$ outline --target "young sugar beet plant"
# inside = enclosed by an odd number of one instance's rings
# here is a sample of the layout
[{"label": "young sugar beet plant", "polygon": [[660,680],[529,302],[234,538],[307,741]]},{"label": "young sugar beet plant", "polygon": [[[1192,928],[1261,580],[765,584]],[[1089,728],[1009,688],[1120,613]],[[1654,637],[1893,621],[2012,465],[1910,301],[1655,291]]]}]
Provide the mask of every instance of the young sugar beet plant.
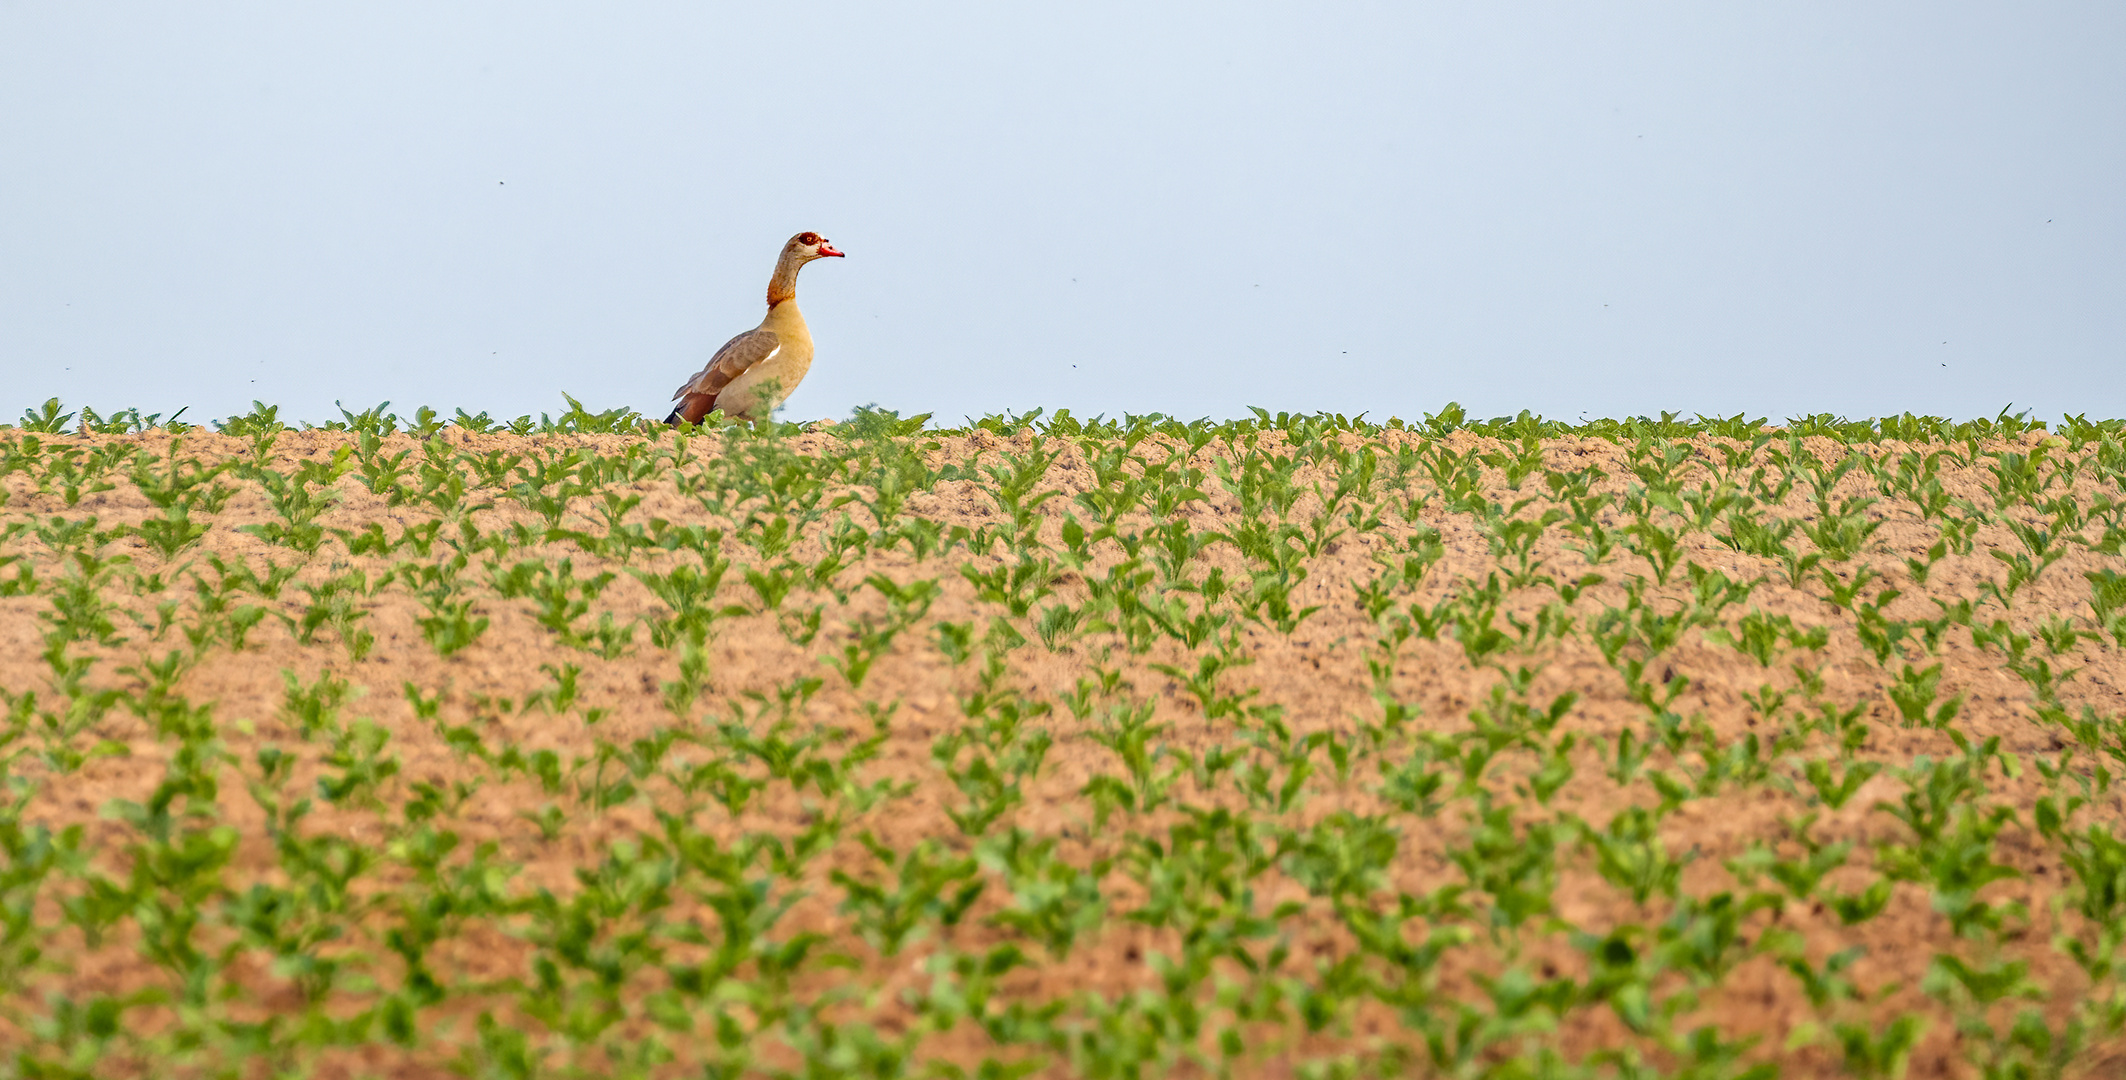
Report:
[{"label": "young sugar beet plant", "polygon": [[2099,1077],[2125,1059],[2126,714],[2109,690],[2126,676],[2126,423],[2086,419],[1637,417],[1574,423],[1443,410],[1404,421],[1256,411],[1241,421],[1000,413],[952,427],[869,408],[836,425],[711,421],[677,430],[570,400],[557,417],[351,407],[313,427],[266,405],[209,426],[47,403],[0,431],[0,629],[17,642],[0,675],[0,1076],[440,1075],[589,1077],[1422,1076],[1464,1078]]}]

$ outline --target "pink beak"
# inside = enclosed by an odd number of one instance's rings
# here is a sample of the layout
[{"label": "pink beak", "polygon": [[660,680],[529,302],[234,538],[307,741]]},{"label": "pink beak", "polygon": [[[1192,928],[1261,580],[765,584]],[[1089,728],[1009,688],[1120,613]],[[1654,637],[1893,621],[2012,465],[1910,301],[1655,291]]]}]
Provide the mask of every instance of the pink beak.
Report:
[{"label": "pink beak", "polygon": [[818,252],[821,257],[845,257],[844,253],[831,247],[827,241],[823,240],[819,243]]}]

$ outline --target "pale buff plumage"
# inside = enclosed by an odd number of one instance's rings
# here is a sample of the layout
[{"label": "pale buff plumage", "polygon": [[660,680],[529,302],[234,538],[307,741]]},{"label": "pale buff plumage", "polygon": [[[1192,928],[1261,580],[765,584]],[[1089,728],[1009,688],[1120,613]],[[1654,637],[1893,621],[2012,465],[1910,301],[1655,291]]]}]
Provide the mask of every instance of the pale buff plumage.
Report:
[{"label": "pale buff plumage", "polygon": [[783,247],[767,290],[768,312],[758,327],[734,337],[715,353],[707,365],[673,395],[678,403],[666,423],[697,423],[715,409],[735,418],[755,419],[769,417],[807,374],[815,352],[811,336],[795,300],[796,279],[803,266],[816,259],[843,256],[817,233],[805,232],[795,236]]}]

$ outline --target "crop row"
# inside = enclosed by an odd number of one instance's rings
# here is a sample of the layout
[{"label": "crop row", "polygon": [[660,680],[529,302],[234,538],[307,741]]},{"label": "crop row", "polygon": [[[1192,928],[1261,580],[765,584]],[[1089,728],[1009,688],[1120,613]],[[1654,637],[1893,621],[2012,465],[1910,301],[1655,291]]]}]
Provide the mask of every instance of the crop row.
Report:
[{"label": "crop row", "polygon": [[0,625],[18,658],[0,663],[0,1027],[15,1075],[867,1075],[1893,1076],[1917,1060],[1986,1077],[2097,1073],[2118,1060],[2126,859],[2115,780],[2126,757],[2126,448],[2117,422],[1799,421],[1470,422],[1455,409],[1411,424],[1281,415],[1225,424],[1004,415],[945,432],[874,410],[835,426],[745,425],[672,432],[572,404],[559,423],[353,413],[326,429],[290,430],[266,406],[207,430],[47,407],[0,437]]}]

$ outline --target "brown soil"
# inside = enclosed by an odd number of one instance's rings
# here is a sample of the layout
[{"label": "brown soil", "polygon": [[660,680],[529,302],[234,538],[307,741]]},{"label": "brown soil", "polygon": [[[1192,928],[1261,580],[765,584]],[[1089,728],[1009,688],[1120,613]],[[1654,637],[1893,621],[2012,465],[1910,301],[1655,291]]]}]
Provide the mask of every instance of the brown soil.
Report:
[{"label": "brown soil", "polygon": [[[762,497],[708,507],[673,478],[710,475],[751,443],[699,437],[651,473],[572,500],[560,527],[603,537],[602,495],[641,497],[621,521],[721,528],[725,571],[699,700],[672,703],[685,650],[650,638],[669,607],[631,573],[700,562],[653,546],[618,557],[562,535],[465,466],[481,454],[625,453],[635,436],[496,437],[447,431],[433,453],[401,434],[381,451],[457,461],[480,536],[530,529],[529,547],[472,552],[460,579],[485,632],[447,657],[423,633],[423,583],[393,567],[444,561],[465,533],[448,523],[430,553],[357,554],[330,532],[311,556],[243,529],[280,520],[260,483],[223,474],[232,495],[199,542],[166,559],[128,529],[164,515],[122,471],[70,504],[20,471],[7,477],[0,536],[40,587],[0,599],[0,681],[15,709],[10,766],[23,827],[81,828],[78,861],[25,895],[42,957],[11,972],[0,1041],[51,1062],[71,1052],[53,1026],[65,1003],[144,992],[93,1066],[102,1075],[200,1072],[243,1045],[238,1025],[279,1018],[283,1065],[327,1075],[439,1076],[498,1067],[507,1038],[480,1039],[482,1013],[546,1051],[545,1068],[622,1076],[633,1067],[610,1056],[656,1043],[674,1056],[648,1073],[692,1075],[717,1056],[715,1014],[762,1024],[743,996],[674,999],[671,968],[708,961],[724,923],[699,868],[665,882],[614,857],[685,834],[704,849],[772,836],[789,848],[838,818],[826,848],[781,879],[763,854],[746,873],[792,904],[766,937],[821,936],[777,1001],[804,1006],[745,1039],[758,1068],[799,1068],[803,1039],[868,1030],[921,1062],[1039,1061],[1041,1076],[1095,1074],[1099,1052],[1155,1030],[1142,1014],[1191,945],[1177,921],[1155,916],[1156,885],[1225,912],[1194,924],[1236,935],[1194,990],[1202,1032],[1170,1038],[1153,1071],[1214,1072],[1223,1029],[1244,1037],[1237,1073],[1275,1076],[1331,1061],[1424,1075],[1427,1049],[1415,1017],[1495,1008],[1487,987],[1510,969],[1587,988],[1597,940],[1632,925],[1643,957],[1681,902],[1657,891],[1638,901],[1601,875],[1592,846],[1560,826],[1551,907],[1514,930],[1493,927],[1494,899],[1469,888],[1467,916],[1411,917],[1398,933],[1414,946],[1431,927],[1466,928],[1410,1011],[1360,991],[1309,1027],[1306,996],[1356,972],[1393,982],[1329,897],[1311,893],[1289,854],[1340,821],[1376,819],[1395,830],[1393,861],[1358,893],[1375,912],[1470,881],[1451,855],[1475,836],[1477,800],[1444,787],[1441,811],[1411,813],[1380,795],[1380,772],[1412,760],[1427,734],[1463,734],[1508,703],[1569,700],[1549,741],[1574,770],[1544,805],[1530,792],[1545,761],[1524,743],[1506,745],[1481,784],[1525,843],[1531,828],[1577,819],[1600,831],[1627,808],[1661,806],[1650,772],[1687,780],[1708,753],[1756,744],[1769,772],[1707,787],[1660,817],[1659,840],[1682,865],[1677,897],[1785,895],[1730,868],[1756,844],[1792,859],[1805,815],[1813,842],[1854,846],[1818,893],[1860,893],[1914,833],[1889,812],[1909,790],[1900,770],[1999,738],[1974,800],[2009,811],[1990,856],[2015,872],[1976,893],[2007,916],[1959,937],[1926,879],[1899,880],[1880,915],[1848,926],[1820,899],[1785,898],[1748,913],[1717,980],[1669,969],[1653,982],[1678,1034],[1709,1026],[1791,1077],[1845,1074],[1831,1025],[1925,1018],[1910,1075],[1974,1076],[1976,1047],[1927,978],[1937,956],[2026,963],[2030,993],[1993,1009],[1995,1025],[2033,1006],[2059,1031],[2095,987],[2055,940],[2094,940],[2061,845],[2036,828],[2038,799],[2088,793],[2070,827],[2119,823],[2120,792],[2095,778],[2126,717],[2120,642],[2093,631],[2091,573],[2126,570],[2126,559],[2077,543],[2001,606],[2012,520],[2044,523],[2032,507],[1995,508],[1987,459],[1942,465],[1943,490],[1985,512],[1968,553],[1948,552],[1915,579],[1942,527],[1856,469],[1833,497],[1876,497],[1864,552],[1827,570],[1876,576],[1858,595],[1892,621],[1930,620],[1962,599],[2025,636],[2062,617],[2083,631],[2060,655],[2033,641],[2025,656],[2074,673],[2053,692],[2063,716],[2111,722],[2093,749],[2040,713],[2032,682],[1962,625],[1879,662],[1825,582],[1685,527],[1669,581],[1624,545],[1596,567],[1558,523],[1529,552],[1552,583],[1600,575],[1569,603],[1546,585],[1509,590],[1500,612],[1528,623],[1552,600],[1575,619],[1569,634],[1474,662],[1453,629],[1406,641],[1377,681],[1382,626],[1357,593],[1431,527],[1445,552],[1392,610],[1437,606],[1503,569],[1478,518],[1449,508],[1421,470],[1396,491],[1381,470],[1378,529],[1345,531],[1307,559],[1292,607],[1320,606],[1290,631],[1235,615],[1237,663],[1215,685],[1253,712],[1210,718],[1185,679],[1213,649],[1159,636],[1141,653],[1116,629],[1045,645],[1036,618],[1049,603],[1082,604],[1125,553],[1105,539],[1088,565],[1068,566],[1064,524],[1099,487],[1083,447],[1052,439],[1038,533],[1055,565],[1051,596],[1017,617],[962,576],[1014,563],[1007,555],[873,550],[767,613],[744,573],[774,565],[738,540],[750,519],[774,518]],[[1054,739],[1021,799],[980,832],[1053,838],[1064,863],[1097,871],[1109,914],[1065,952],[998,921],[1016,902],[994,860],[961,881],[987,883],[962,916],[926,915],[892,956],[863,934],[847,881],[891,882],[860,837],[903,855],[932,840],[945,861],[980,849],[947,815],[965,803],[935,753],[988,692],[1036,710],[1025,723]],[[1692,565],[1757,585],[1712,628],[1756,610],[1829,631],[1821,649],[1784,647],[1769,666],[1692,627],[1645,672],[1692,737],[1677,754],[1657,748],[1629,785],[1608,776],[1618,737],[1657,729],[1590,630],[1636,588],[1656,613],[1688,608]],[[154,869],[150,829],[125,820],[114,799],[149,805],[187,746],[216,749],[218,788],[174,797],[178,836],[234,829],[233,851],[206,891],[136,889],[199,916],[191,1005],[163,923],[134,905],[95,943],[69,911]],[[34,528],[91,519],[126,565],[94,587],[120,613],[108,642],[74,641],[66,655],[91,660],[80,686],[118,694],[64,732],[67,690],[49,658],[59,584],[84,573]],[[1054,1038],[1002,1042],[969,1021],[925,1033],[921,997],[950,984],[937,966],[1012,943],[1026,956],[976,1011],[1059,1004]],[[540,624],[533,600],[501,597],[492,577],[529,558],[613,577],[573,625],[634,625],[632,644],[609,658]],[[1497,1044],[1462,1071],[1542,1049],[1588,1064],[1605,1048],[1677,1068],[1687,1056],[1594,1002]],[[1217,807],[1254,826],[1264,865],[1190,888],[1147,877],[1131,854],[1192,843],[1174,828]],[[1084,792],[1094,777],[1129,775],[1101,727],[1140,703],[1163,729],[1148,745],[1182,766],[1163,806],[1100,811]],[[830,762],[882,731],[875,755],[837,792],[731,751],[734,733],[763,737],[786,714],[786,738],[838,731],[817,753]],[[473,905],[481,888],[497,895],[491,911],[441,918],[423,965],[442,992],[394,1042],[380,1008],[415,976],[395,944],[418,904]],[[193,643],[216,567],[293,570],[277,597],[230,594],[268,613],[243,639]],[[873,574],[900,585],[934,579],[940,595],[855,684],[832,664],[893,613]],[[950,478],[909,496],[902,514],[972,531],[1007,524],[987,482]],[[354,534],[377,522],[391,539],[440,515],[430,505],[391,502],[348,474],[319,523]],[[1856,1000],[1815,1005],[1767,945],[1790,930],[1813,965],[1854,946]],[[335,803],[319,787],[344,773],[331,732],[380,725],[397,772]],[[1250,801],[1246,770],[1275,767],[1271,718],[1297,740],[1326,735],[1286,809]],[[1569,438],[1544,444],[1546,470],[1602,470],[1595,495],[1637,487],[1626,446]],[[1962,700],[1949,731],[1905,723],[1888,691],[1907,656],[1914,669],[1941,664],[1938,700]],[[1198,535],[1235,529],[1243,508],[1217,478],[1223,442],[1196,453],[1203,495],[1173,515]],[[277,838],[264,803],[312,800],[287,836],[338,839],[345,895]],[[1036,440],[981,432],[928,439],[927,464],[998,464]],[[168,692],[207,714],[212,740],[187,739],[148,697],[149,665],[176,652],[184,668]],[[315,943],[275,946],[243,921],[253,891],[288,890],[286,934],[316,928]],[[356,622],[302,629],[312,587],[361,574]],[[1803,776],[1807,760],[1885,766],[1833,811]],[[285,432],[269,460],[283,474],[350,444],[344,432]],[[329,725],[305,736],[290,696],[333,676],[350,688]],[[1539,470],[1515,490],[1486,466],[1481,494],[1529,518],[1555,506]],[[855,502],[822,516],[789,549],[797,564],[818,563],[838,520],[877,528]],[[760,789],[737,813],[685,778],[717,765]],[[188,433],[179,452],[210,464],[253,457],[250,440]],[[1224,542],[1207,546],[1188,571],[1248,582],[1250,560]],[[1309,464],[1286,520],[1304,523],[1337,476]],[[599,792],[645,745],[682,733],[627,791]],[[2117,1043],[2096,1040],[2068,1071],[2090,1076],[2126,1073]],[[983,637],[995,623],[1023,637],[985,678]],[[1414,710],[1407,729],[1366,743],[1386,698]],[[2126,495],[2092,468],[2073,489],[2084,508]],[[305,1042],[287,1030],[367,1014],[369,1026]],[[1691,444],[1692,482],[1708,483],[1726,440]],[[1434,440],[1388,430],[1345,445],[1434,450]],[[299,956],[342,964],[321,993],[306,991]],[[1847,758],[1820,710],[1849,711],[1859,746]],[[820,431],[787,441],[800,456],[842,453],[838,436]],[[1804,484],[1772,512],[1808,525],[1818,512]],[[421,871],[420,838],[456,836],[437,874]],[[967,625],[971,655],[955,663],[938,627]],[[1201,780],[1188,765],[1222,750],[1240,764]],[[1455,453],[1510,448],[1462,433],[1438,442]],[[192,1028],[219,1032],[200,1050],[164,1038]],[[125,439],[163,461],[170,435]],[[67,436],[43,444],[95,448],[119,437]],[[738,980],[757,989],[773,982],[750,957]],[[1835,463],[1848,448],[1814,438],[1807,449]],[[555,702],[556,676],[574,671],[575,700]],[[282,774],[261,765],[268,747],[294,758]],[[798,616],[817,607],[819,632],[806,642]],[[1122,519],[1127,532],[1159,524],[1142,510]],[[566,939],[571,909],[588,921],[580,942]],[[1601,512],[1615,531],[1633,520],[1614,504]],[[2065,781],[2042,775],[2073,748]]]}]

